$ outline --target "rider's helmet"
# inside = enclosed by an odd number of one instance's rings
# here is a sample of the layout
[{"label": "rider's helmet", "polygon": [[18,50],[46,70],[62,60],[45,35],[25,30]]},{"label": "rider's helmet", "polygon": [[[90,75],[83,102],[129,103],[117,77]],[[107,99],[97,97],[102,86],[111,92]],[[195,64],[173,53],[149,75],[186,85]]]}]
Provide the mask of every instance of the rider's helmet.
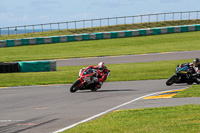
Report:
[{"label": "rider's helmet", "polygon": [[193,64],[196,68],[200,63],[200,62],[199,58],[195,58],[193,62]]},{"label": "rider's helmet", "polygon": [[104,72],[103,71],[105,68],[105,63],[104,62],[100,62],[98,65],[98,68],[100,72]]}]

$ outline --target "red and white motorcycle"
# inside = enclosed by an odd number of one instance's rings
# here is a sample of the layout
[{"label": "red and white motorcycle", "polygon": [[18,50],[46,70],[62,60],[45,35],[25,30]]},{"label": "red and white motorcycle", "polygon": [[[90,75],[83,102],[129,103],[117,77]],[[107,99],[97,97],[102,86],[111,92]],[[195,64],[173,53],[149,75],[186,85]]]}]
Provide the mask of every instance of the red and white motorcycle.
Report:
[{"label": "red and white motorcycle", "polygon": [[[73,83],[71,87],[70,88],[70,92],[74,93],[75,92],[78,90],[86,90],[97,91],[96,85],[96,81],[98,81],[98,73],[96,69],[93,69],[89,67],[85,67],[87,68],[80,69],[79,74],[79,79]],[[108,76],[110,75],[110,71],[109,70]]]}]

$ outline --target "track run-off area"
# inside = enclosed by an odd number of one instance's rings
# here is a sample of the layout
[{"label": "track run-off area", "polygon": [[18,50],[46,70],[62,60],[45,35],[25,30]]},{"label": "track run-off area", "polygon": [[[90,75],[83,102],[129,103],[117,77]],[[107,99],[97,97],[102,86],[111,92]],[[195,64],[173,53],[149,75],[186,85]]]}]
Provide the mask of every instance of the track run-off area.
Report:
[{"label": "track run-off area", "polygon": [[[29,86],[0,88],[0,106],[1,110],[0,117],[0,131],[6,133],[18,132],[22,133],[33,132],[38,132],[45,133],[61,131],[72,127],[79,123],[87,121],[112,111],[117,110],[153,107],[174,106],[188,104],[200,104],[200,98],[169,98],[169,94],[173,94],[182,89],[189,87],[187,84],[174,85],[170,86],[165,86],[166,79],[161,80],[132,81],[114,82],[105,82],[102,88],[96,92],[87,91],[78,91],[75,93],[70,93],[69,89],[71,85],[64,85]],[[170,60],[189,59],[200,57],[200,51],[186,51],[182,52],[160,53],[141,55],[133,55],[109,57],[86,58],[82,58],[63,60],[57,60],[57,66],[76,66],[96,64],[100,61],[104,61],[107,64],[129,63],[140,62],[146,62]],[[152,96],[158,96],[166,93],[168,97],[164,96],[164,98],[168,98],[170,99],[152,99],[147,97]]]}]

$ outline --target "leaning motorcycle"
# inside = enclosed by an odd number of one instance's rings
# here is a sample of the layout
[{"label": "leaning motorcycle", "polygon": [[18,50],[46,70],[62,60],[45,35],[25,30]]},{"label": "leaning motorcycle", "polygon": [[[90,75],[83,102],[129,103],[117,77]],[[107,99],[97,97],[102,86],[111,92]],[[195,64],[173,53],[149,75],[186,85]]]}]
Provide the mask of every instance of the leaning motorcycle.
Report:
[{"label": "leaning motorcycle", "polygon": [[200,74],[199,74],[195,72],[194,73],[193,67],[192,69],[189,65],[189,63],[187,64],[183,64],[177,65],[175,72],[175,74],[169,78],[166,82],[166,85],[169,86],[175,83],[179,84],[180,83],[185,83],[189,84],[189,85],[194,83],[194,82],[198,84],[200,84]]},{"label": "leaning motorcycle", "polygon": [[[78,90],[86,90],[97,91],[96,84],[97,79],[98,81],[98,73],[96,69],[93,69],[89,67],[85,67],[87,68],[80,69],[79,74],[79,79],[73,83],[71,87],[70,88],[70,92],[74,93],[75,92]],[[109,76],[110,74],[110,69],[108,75]]]}]

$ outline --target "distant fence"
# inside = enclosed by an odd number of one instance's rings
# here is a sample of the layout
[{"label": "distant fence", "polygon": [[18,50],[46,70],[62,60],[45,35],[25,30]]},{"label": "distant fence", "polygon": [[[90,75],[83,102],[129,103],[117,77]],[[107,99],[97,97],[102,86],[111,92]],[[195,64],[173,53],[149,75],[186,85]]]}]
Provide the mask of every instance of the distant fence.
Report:
[{"label": "distant fence", "polygon": [[179,33],[196,31],[200,31],[200,24],[192,24],[194,25],[189,25],[173,26],[154,28],[140,29],[121,31],[102,32],[92,33],[83,34],[67,35],[56,36],[40,37],[25,38],[17,39],[4,40],[0,40],[0,48],[3,47],[10,47],[19,46],[43,44],[58,43],[63,43],[75,41],[81,41],[92,40],[105,39],[118,38],[129,37],[133,37],[151,35],[157,35],[162,34]]},{"label": "distant fence", "polygon": [[20,34],[32,33],[39,32],[50,31],[55,30],[72,29],[89,28],[106,26],[117,25],[140,23],[152,22],[169,21],[182,20],[186,20],[199,19],[199,13],[200,11],[186,11],[184,12],[173,12],[163,13],[149,14],[133,16],[128,16],[118,17],[106,18],[92,19],[84,20],[72,21],[64,22],[50,23],[31,25],[16,26],[10,27],[4,27],[0,28],[0,37],[1,35]]}]

